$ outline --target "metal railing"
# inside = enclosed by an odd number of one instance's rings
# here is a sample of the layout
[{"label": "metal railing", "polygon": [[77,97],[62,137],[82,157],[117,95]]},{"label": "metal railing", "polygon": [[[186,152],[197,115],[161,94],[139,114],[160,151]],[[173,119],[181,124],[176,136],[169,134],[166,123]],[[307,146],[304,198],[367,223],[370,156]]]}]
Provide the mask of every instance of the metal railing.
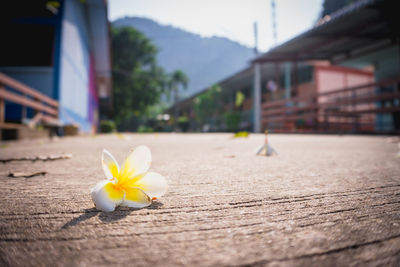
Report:
[{"label": "metal railing", "polygon": [[[357,133],[361,132],[372,133],[377,133],[381,131],[376,126],[379,119],[379,114],[387,114],[391,115],[393,124],[398,123],[400,108],[400,76],[392,79],[345,88],[321,93],[317,93],[303,97],[297,97],[289,99],[263,103],[262,108],[262,121],[264,129],[269,129],[279,132],[346,132]],[[398,125],[393,125],[393,132],[399,131]]]},{"label": "metal railing", "polygon": [[41,120],[51,122],[58,121],[59,112],[58,111],[59,103],[55,100],[18,81],[0,72],[0,128],[18,128],[22,126],[22,124],[6,122],[6,115],[5,102],[7,101],[22,105],[22,115],[21,122],[26,115],[26,108],[28,107],[33,109],[36,117],[40,117]]}]

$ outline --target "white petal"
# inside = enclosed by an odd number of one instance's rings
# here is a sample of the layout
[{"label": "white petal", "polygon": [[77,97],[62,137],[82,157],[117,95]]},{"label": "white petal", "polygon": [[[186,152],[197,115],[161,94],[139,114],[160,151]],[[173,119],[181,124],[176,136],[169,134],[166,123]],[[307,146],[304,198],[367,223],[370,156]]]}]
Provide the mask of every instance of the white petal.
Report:
[{"label": "white petal", "polygon": [[144,173],[147,172],[150,167],[151,161],[151,154],[150,150],[147,146],[141,145],[136,148],[126,159],[122,168],[121,175],[121,180],[124,180],[132,178],[136,176]]},{"label": "white petal", "polygon": [[153,172],[148,172],[147,174],[140,179],[136,181],[135,182],[133,186],[140,188],[151,198],[158,198],[162,196],[166,193],[167,189],[167,183],[165,178],[161,175],[157,173]]},{"label": "white petal", "polygon": [[152,202],[149,196],[144,193],[141,189],[137,188],[126,188],[126,192],[124,200],[121,205],[122,206],[130,207],[135,208],[143,208],[149,206]]},{"label": "white petal", "polygon": [[91,191],[91,196],[94,203],[97,209],[106,212],[110,212],[115,210],[115,207],[119,205],[123,200],[124,196],[124,192],[116,189],[115,188],[114,186],[110,181],[104,180],[96,184],[96,185]]},{"label": "white petal", "polygon": [[114,157],[113,157],[111,153],[104,149],[102,155],[102,164],[104,172],[107,178],[111,180],[113,177],[118,178],[120,169],[118,164]]}]

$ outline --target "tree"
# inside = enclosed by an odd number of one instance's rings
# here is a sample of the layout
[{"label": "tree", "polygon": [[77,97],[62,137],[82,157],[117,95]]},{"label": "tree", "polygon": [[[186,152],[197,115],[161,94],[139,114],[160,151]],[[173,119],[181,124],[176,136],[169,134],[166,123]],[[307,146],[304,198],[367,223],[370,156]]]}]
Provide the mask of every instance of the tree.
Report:
[{"label": "tree", "polygon": [[178,105],[177,105],[179,98],[179,92],[181,89],[186,90],[187,88],[188,82],[188,78],[186,74],[182,71],[180,70],[175,70],[170,76],[168,82],[168,86],[169,90],[174,96],[174,116],[175,122],[178,118]]},{"label": "tree", "polygon": [[156,60],[157,48],[143,34],[131,27],[123,27],[118,29],[112,28],[112,55],[113,61],[112,65],[113,75],[113,119],[119,125],[124,121],[134,116],[139,116],[145,112],[148,107],[157,103],[162,92],[166,77],[164,70],[156,64]]},{"label": "tree", "polygon": [[215,116],[223,111],[223,105],[221,99],[221,94],[222,90],[219,85],[212,85],[209,89],[197,96],[194,100],[194,109],[197,121],[201,126],[207,122],[211,118]]}]

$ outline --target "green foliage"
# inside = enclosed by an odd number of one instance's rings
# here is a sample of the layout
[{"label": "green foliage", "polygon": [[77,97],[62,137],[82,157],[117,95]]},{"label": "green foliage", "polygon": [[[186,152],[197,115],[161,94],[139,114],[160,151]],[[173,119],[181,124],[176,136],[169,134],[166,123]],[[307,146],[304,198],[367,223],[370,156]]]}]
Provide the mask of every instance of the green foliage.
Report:
[{"label": "green foliage", "polygon": [[144,113],[148,107],[157,103],[166,83],[166,76],[162,68],[156,64],[156,57],[157,49],[143,34],[131,27],[123,27],[118,29],[112,28],[113,86],[113,118],[118,125],[123,121],[128,119],[134,115],[138,116]]},{"label": "green foliage", "polygon": [[153,119],[157,117],[157,115],[162,114],[164,110],[165,110],[169,107],[164,103],[157,103],[157,104],[149,106],[148,107],[145,113],[145,114],[147,118],[151,118]]},{"label": "green foliage", "polygon": [[234,112],[228,112],[224,113],[224,117],[226,126],[229,131],[236,131],[238,130],[241,119],[241,113],[237,111],[232,111]]},{"label": "green foliage", "polygon": [[209,118],[218,113],[222,111],[223,106],[221,103],[221,87],[217,85],[214,85],[206,91],[195,98],[194,103],[194,109],[197,121],[201,124],[204,124]]},{"label": "green foliage", "polygon": [[186,74],[182,71],[180,70],[176,70],[170,75],[169,84],[171,88],[177,88],[178,86],[182,86],[183,89],[187,89],[188,82],[188,78]]},{"label": "green foliage", "polygon": [[168,79],[167,86],[168,95],[169,97],[172,92],[174,95],[174,118],[177,118],[179,113],[177,104],[179,99],[180,90],[186,90],[187,88],[188,82],[188,78],[185,73],[180,70],[177,70],[171,74]]},{"label": "green foliage", "polygon": [[179,122],[177,123],[184,123],[189,122],[189,121],[188,117],[184,115],[185,116],[180,116],[177,121]]},{"label": "green foliage", "polygon": [[115,121],[109,120],[102,120],[100,123],[100,131],[103,133],[110,133],[115,131],[116,130],[116,126],[114,122]]},{"label": "green foliage", "polygon": [[179,91],[184,90],[186,90],[188,85],[189,80],[186,74],[181,70],[175,70],[174,72],[166,75],[165,77],[165,81],[163,89],[163,92],[167,97],[169,101],[171,99],[171,95],[173,95],[175,102],[179,97]]},{"label": "green foliage", "polygon": [[137,132],[142,133],[151,133],[155,130],[153,128],[145,125],[140,125],[138,128]]},{"label": "green foliage", "polygon": [[184,132],[185,132],[189,129],[190,123],[189,119],[185,114],[184,116],[180,116],[177,121],[179,128]]}]

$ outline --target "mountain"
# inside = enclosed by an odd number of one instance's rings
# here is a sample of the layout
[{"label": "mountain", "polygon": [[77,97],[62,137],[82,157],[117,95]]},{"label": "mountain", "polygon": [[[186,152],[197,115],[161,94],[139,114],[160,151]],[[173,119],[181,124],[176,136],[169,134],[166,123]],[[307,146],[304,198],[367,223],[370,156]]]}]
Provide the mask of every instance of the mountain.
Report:
[{"label": "mountain", "polygon": [[226,38],[218,37],[204,37],[167,25],[162,25],[150,19],[137,17],[124,17],[113,22],[113,27],[130,26],[135,28],[144,34],[158,47],[159,51],[157,58],[159,64],[168,72],[180,69],[186,73],[190,79],[188,89],[183,95],[190,96],[200,91],[246,67],[254,56],[253,49],[242,45]]}]

